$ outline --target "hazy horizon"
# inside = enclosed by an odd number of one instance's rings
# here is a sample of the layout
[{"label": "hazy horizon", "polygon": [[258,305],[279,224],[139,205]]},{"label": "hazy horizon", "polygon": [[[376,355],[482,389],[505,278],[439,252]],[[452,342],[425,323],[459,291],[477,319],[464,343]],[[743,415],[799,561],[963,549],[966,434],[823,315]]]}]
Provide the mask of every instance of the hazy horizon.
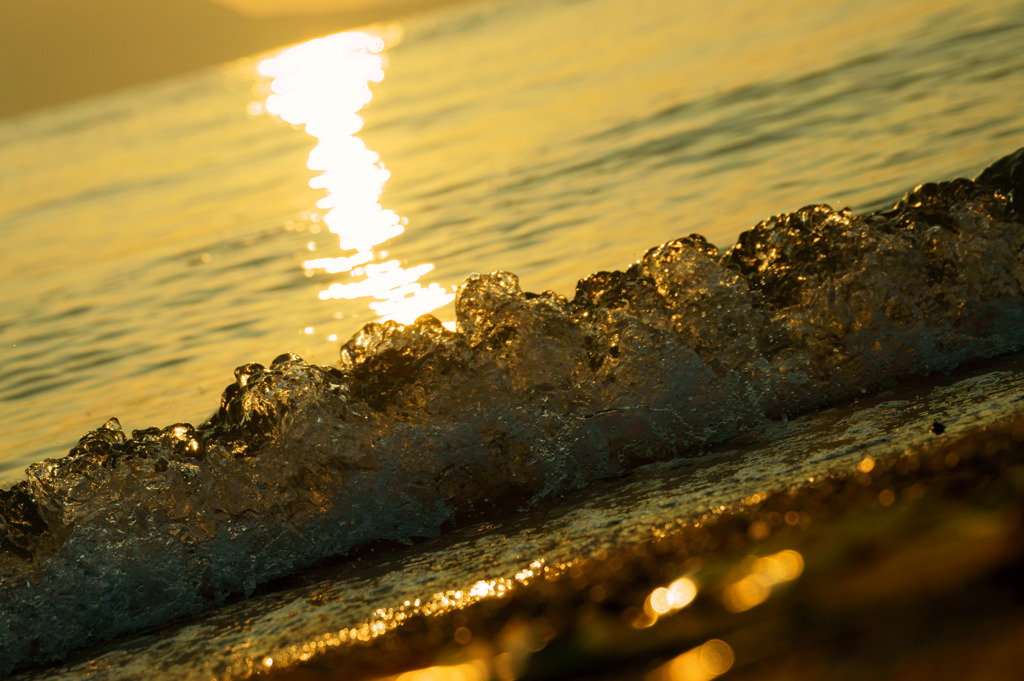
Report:
[{"label": "hazy horizon", "polygon": [[403,6],[409,4],[406,0],[211,0],[215,3],[246,15],[255,17],[296,16],[333,14],[356,11],[373,11]]},{"label": "hazy horizon", "polygon": [[375,22],[391,20],[457,0],[299,0],[286,6],[279,0],[177,0],[173,3],[141,3],[134,0],[0,0],[0,118],[23,114],[194,71],[264,51]]}]

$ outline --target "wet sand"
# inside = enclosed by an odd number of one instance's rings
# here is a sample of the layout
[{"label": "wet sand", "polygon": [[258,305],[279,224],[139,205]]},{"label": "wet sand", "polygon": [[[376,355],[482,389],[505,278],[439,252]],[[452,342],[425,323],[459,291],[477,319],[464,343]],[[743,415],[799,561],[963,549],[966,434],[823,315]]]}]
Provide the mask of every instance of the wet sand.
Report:
[{"label": "wet sand", "polygon": [[281,679],[369,679],[393,676],[403,679],[710,679],[721,674],[730,679],[1017,679],[1024,660],[1019,643],[1024,632],[1024,534],[1024,407],[1017,415],[967,432],[954,439],[942,438],[943,424],[936,422],[920,443],[890,461],[862,460],[856,467],[761,498],[759,494],[696,521],[660,529],[650,540],[581,562],[562,572],[546,566],[544,576],[510,594],[438,616],[415,616],[394,631],[369,642],[312,654],[307,662],[262,670],[255,675]]}]

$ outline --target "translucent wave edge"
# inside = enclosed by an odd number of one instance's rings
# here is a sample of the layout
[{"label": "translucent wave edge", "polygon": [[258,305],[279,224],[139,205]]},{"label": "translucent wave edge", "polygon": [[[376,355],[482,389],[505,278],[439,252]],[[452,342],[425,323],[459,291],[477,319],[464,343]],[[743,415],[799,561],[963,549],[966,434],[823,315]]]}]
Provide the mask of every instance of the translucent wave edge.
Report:
[{"label": "translucent wave edge", "polygon": [[291,354],[238,368],[217,412],[206,422],[124,432],[115,418],[83,437],[67,456],[31,465],[23,481],[0,493],[0,674],[59,658],[81,645],[183,617],[315,562],[377,540],[412,541],[494,513],[514,511],[651,461],[693,455],[762,423],[824,406],[888,386],[909,375],[950,371],[961,363],[1024,349],[1024,148],[996,162],[976,178],[919,185],[891,209],[860,216],[819,204],[763,220],[723,253],[697,234],[662,244],[623,271],[595,273],[579,281],[574,297],[523,292],[514,274],[499,272],[469,277],[458,290],[454,333],[427,315],[411,325],[369,323],[342,347],[337,367],[314,366]]}]

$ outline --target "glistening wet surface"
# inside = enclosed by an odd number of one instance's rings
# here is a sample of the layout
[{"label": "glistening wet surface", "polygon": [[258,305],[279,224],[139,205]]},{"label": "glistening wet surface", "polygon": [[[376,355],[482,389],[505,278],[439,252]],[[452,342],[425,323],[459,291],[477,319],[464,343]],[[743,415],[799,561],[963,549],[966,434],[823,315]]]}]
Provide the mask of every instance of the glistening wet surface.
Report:
[{"label": "glistening wet surface", "polygon": [[[327,672],[391,673],[443,663],[449,642],[472,655],[425,674],[559,677],[535,651],[565,652],[556,614],[604,602],[620,627],[608,639],[646,645],[716,591],[705,583],[677,620],[661,616],[685,602],[687,561],[698,554],[742,567],[739,545],[808,530],[809,545],[765,545],[744,590],[779,594],[815,574],[814,519],[862,504],[893,510],[959,490],[990,538],[1013,536],[1011,520],[984,520],[985,498],[1014,515],[1013,459],[941,453],[889,486],[914,457],[876,454],[911,431],[938,443],[989,446],[957,425],[979,422],[1004,454],[1017,432],[984,410],[1009,379],[993,374],[943,398],[956,409],[919,411],[913,393],[891,393],[861,418],[856,406],[806,421],[795,416],[905,381],[1021,347],[1020,177],[1011,162],[983,179],[928,185],[908,195],[898,211],[881,213],[918,182],[972,176],[1021,144],[1023,8],[1015,2],[870,2],[840,7],[800,0],[764,5],[738,0],[703,7],[619,0],[491,0],[347,34],[88,102],[0,123],[0,221],[11,266],[0,282],[2,480],[0,665],[41,664],[73,648],[217,606],[329,556],[348,554],[355,563],[332,567],[340,591],[310,592],[316,581],[282,584],[270,601],[237,602],[210,619],[159,632],[131,649],[168,678],[220,669],[300,674],[300,656],[315,653]],[[719,672],[733,650],[733,674],[750,668],[727,626],[630,659],[619,671],[643,675],[680,654],[666,675]],[[873,555],[929,545],[892,515],[872,525],[893,539]],[[448,300],[464,280],[459,303],[418,324],[362,324]],[[890,572],[862,592],[911,583],[935,556]],[[593,672],[620,649],[569,654],[568,670]],[[621,489],[600,480],[676,455],[684,461],[627,476]],[[938,504],[933,532],[956,538],[957,513]],[[970,636],[1003,640],[1018,630],[989,619]],[[116,675],[115,652],[76,669]],[[642,586],[620,592],[615,568],[630,566]],[[664,542],[687,544],[665,561],[647,560]],[[803,478],[801,497],[769,491]],[[760,446],[766,467],[746,465]]]},{"label": "glistening wet surface", "polygon": [[[942,451],[940,468],[956,469],[958,443],[998,424],[1011,423],[1008,442],[1024,441],[1020,418],[1024,401],[1024,374],[1020,357],[959,372],[936,385],[924,380],[843,406],[776,424],[757,434],[759,444],[737,448],[722,447],[691,459],[648,466],[615,483],[604,483],[541,508],[467,528],[408,548],[380,544],[350,560],[296,576],[273,592],[230,605],[185,624],[118,644],[80,664],[24,678],[74,678],[88,670],[102,678],[127,678],[157,668],[169,678],[241,678],[254,671],[289,670],[298,662],[328,653],[342,659],[331,664],[366,665],[358,679],[389,668],[388,654],[380,650],[368,659],[363,644],[392,635],[411,621],[420,632],[425,618],[451,624],[465,608],[494,599],[491,630],[514,621],[501,604],[547,580],[565,584],[581,574],[592,575],[588,590],[619,594],[627,578],[610,581],[608,558],[661,542],[691,548],[693,529],[739,515],[745,541],[764,539],[788,528],[793,532],[843,513],[843,505],[853,499],[883,507],[920,498],[932,485],[920,451]],[[722,585],[725,570],[736,576],[746,568],[714,555],[729,556],[729,537],[710,553],[715,570],[698,570],[699,562],[665,560],[665,570],[647,567],[670,588],[677,577]],[[847,478],[865,491],[851,494],[835,511],[816,513],[814,504],[775,503],[778,509],[764,508],[769,498],[807,493],[825,508],[834,503],[820,485],[848,485]],[[741,583],[742,575],[732,578],[734,594],[724,596],[727,610],[745,612],[767,600],[773,586]],[[449,647],[463,649],[452,630],[433,634],[425,651],[415,647],[415,634],[400,644],[405,665]],[[636,601],[629,628],[640,632],[684,606],[646,604]],[[793,575],[777,583],[796,580],[805,558],[785,554],[785,540],[757,568]],[[907,475],[920,469],[920,479],[887,486],[885,474],[901,467]],[[841,521],[853,534],[865,532],[854,516]],[[891,527],[894,543],[909,540]],[[806,560],[821,561],[823,556],[812,552]],[[505,678],[485,675],[465,678]]]},{"label": "glistening wet surface", "polygon": [[[272,54],[0,124],[0,222],[7,267],[0,283],[0,343],[5,370],[0,377],[0,485],[18,481],[29,463],[67,453],[82,434],[116,415],[127,430],[207,419],[234,367],[292,352],[320,365],[336,363],[339,344],[376,316],[372,297],[332,298],[336,287],[368,280],[364,272],[333,272],[303,263],[364,256],[389,210],[405,232],[378,246],[366,266],[435,267],[416,281],[449,292],[472,272],[512,271],[526,289],[572,295],[575,280],[589,272],[625,268],[651,246],[698,231],[721,248],[767,216],[821,202],[858,211],[888,206],[918,182],[973,176],[992,160],[1022,145],[1024,16],[1018,1],[881,1],[839,6],[801,0],[765,5],[739,0],[698,8],[650,0],[472,2],[387,27],[375,27],[294,53],[290,111],[335,124],[299,128],[268,113],[275,75],[259,73]],[[329,221],[357,235],[343,240],[324,220]],[[449,306],[436,312],[443,322],[455,317]],[[323,102],[309,93],[336,93]]]}]

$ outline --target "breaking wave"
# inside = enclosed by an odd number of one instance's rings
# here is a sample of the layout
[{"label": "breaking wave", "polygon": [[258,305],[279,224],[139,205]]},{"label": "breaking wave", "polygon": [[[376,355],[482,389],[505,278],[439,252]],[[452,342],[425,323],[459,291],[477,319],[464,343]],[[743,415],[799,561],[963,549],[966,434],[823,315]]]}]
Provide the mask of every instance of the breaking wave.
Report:
[{"label": "breaking wave", "polygon": [[695,455],[764,421],[803,412],[893,384],[905,375],[948,371],[965,361],[1024,349],[1024,148],[992,165],[975,179],[918,186],[890,210],[860,216],[815,205],[762,221],[723,254],[697,234],[655,247],[625,271],[599,272],[579,281],[574,298],[522,292],[513,273],[474,274],[461,285],[456,302],[457,332],[427,315],[411,325],[369,323],[342,347],[337,367],[314,366],[291,354],[238,368],[216,414],[198,427],[185,423],[124,433],[115,418],[83,437],[67,456],[31,465],[23,480],[0,494],[0,672],[59,658],[77,646],[186,615],[322,559],[376,540],[411,541],[495,512],[519,509],[647,462]]}]

